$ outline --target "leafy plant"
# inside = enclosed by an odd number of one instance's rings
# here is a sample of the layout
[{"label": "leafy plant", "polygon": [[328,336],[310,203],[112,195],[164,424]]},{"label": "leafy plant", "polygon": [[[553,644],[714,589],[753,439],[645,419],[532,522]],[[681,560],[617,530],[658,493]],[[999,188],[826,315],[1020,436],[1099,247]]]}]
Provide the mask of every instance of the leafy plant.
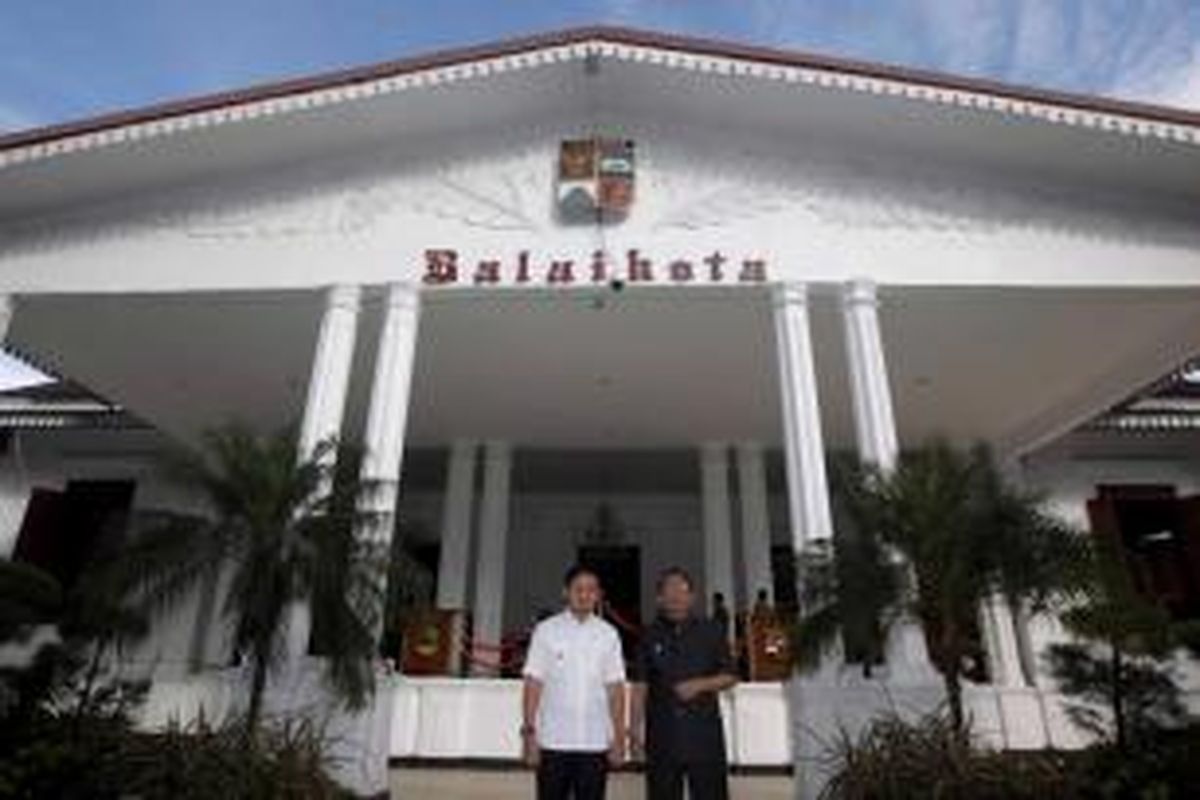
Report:
[{"label": "leafy plant", "polygon": [[273,719],[253,726],[254,734],[248,745],[244,733],[250,727],[246,720],[234,718],[214,727],[202,717],[185,726],[174,724],[157,733],[137,737],[126,755],[127,792],[151,800],[206,800],[215,796],[243,800],[296,798],[306,800],[329,800],[352,797],[330,777],[329,743],[321,729],[304,718]]},{"label": "leafy plant", "polygon": [[137,536],[122,559],[122,585],[155,614],[172,609],[202,582],[227,569],[232,574],[221,612],[232,623],[233,647],[247,658],[251,669],[246,727],[250,731],[260,722],[267,679],[283,662],[283,644],[293,604],[308,603],[313,612],[312,648],[324,658],[328,682],[350,708],[363,708],[374,689],[373,659],[388,569],[388,550],[381,537],[365,535],[380,523],[381,515],[367,510],[374,487],[359,478],[360,450],[322,442],[309,457],[300,460],[294,427],[263,436],[235,423],[205,433],[202,453],[178,455],[171,464],[174,475],[198,489],[209,506],[204,518],[173,516]]},{"label": "leafy plant", "polygon": [[887,472],[869,465],[841,465],[835,472],[842,526],[834,540],[832,578],[811,581],[817,595],[800,622],[801,651],[811,654],[820,650],[817,644],[840,634],[868,659],[881,653],[888,626],[905,615],[918,619],[925,631],[931,660],[944,679],[952,724],[963,727],[962,681],[975,645],[975,633],[980,605],[998,596],[1011,604],[1039,610],[1075,590],[1080,575],[1081,536],[1058,519],[1043,512],[1040,497],[1011,488],[1003,482],[987,448],[978,446],[964,452],[938,441],[902,454],[895,468]]},{"label": "leafy plant", "polygon": [[830,776],[821,795],[824,800],[907,800],[911,798],[943,798],[947,800],[1033,800],[1053,796],[1061,798],[1072,797],[1072,778],[1066,761],[1055,754],[1009,754],[977,748],[966,730],[940,714],[932,714],[910,723],[893,712],[876,719],[855,737],[843,731],[827,750],[824,766]]},{"label": "leafy plant", "polygon": [[[1175,650],[1185,646],[1197,647],[1197,623],[1175,622],[1164,608],[1148,601],[1137,589],[1113,537],[1099,536],[1093,538],[1089,553],[1087,591],[1083,600],[1062,612],[1060,618],[1066,628],[1084,641],[1052,645],[1047,657],[1052,671],[1064,692],[1078,699],[1067,710],[1075,724],[1101,737],[1111,733],[1118,751],[1127,751],[1132,743],[1162,728],[1181,725],[1187,716],[1169,660]],[[1096,709],[1106,706],[1111,723]]]}]

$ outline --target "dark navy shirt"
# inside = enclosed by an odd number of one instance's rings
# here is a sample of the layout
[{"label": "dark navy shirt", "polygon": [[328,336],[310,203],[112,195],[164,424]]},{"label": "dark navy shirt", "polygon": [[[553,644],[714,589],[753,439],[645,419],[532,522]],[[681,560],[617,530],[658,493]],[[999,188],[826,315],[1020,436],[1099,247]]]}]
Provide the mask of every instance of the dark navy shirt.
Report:
[{"label": "dark navy shirt", "polygon": [[720,626],[711,621],[692,617],[677,623],[660,616],[643,634],[633,673],[634,680],[647,684],[646,725],[646,750],[648,759],[655,761],[698,762],[724,762],[726,758],[718,697],[716,693],[704,692],[685,704],[674,692],[674,684],[693,678],[735,673],[728,642]]}]

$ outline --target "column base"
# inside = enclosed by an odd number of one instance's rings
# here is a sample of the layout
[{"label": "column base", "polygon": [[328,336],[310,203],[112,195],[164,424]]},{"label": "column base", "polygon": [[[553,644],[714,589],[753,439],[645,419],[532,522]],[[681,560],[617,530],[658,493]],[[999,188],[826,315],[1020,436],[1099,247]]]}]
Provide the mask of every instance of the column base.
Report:
[{"label": "column base", "polygon": [[304,718],[326,737],[330,776],[341,786],[361,797],[385,796],[389,789],[389,759],[390,755],[393,690],[389,682],[377,678],[375,694],[361,710],[349,710],[330,690],[326,683],[324,659],[308,657],[281,670],[281,679],[269,684],[264,700],[264,717]]},{"label": "column base", "polygon": [[923,628],[917,621],[910,619],[902,619],[891,625],[885,645],[885,653],[886,665],[881,671],[885,681],[890,685],[903,686],[914,685],[941,684],[941,675],[930,662]]}]

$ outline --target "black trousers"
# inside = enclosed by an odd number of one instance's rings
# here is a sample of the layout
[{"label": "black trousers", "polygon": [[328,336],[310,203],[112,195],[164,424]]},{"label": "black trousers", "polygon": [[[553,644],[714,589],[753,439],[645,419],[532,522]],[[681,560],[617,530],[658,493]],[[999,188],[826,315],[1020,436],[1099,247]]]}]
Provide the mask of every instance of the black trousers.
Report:
[{"label": "black trousers", "polygon": [[541,750],[537,773],[537,800],[604,800],[607,774],[607,756],[605,752],[580,752]]},{"label": "black trousers", "polygon": [[724,760],[701,761],[685,763],[670,760],[654,759],[646,765],[646,800],[683,800],[685,780],[688,788],[689,800],[729,800],[727,766]]}]

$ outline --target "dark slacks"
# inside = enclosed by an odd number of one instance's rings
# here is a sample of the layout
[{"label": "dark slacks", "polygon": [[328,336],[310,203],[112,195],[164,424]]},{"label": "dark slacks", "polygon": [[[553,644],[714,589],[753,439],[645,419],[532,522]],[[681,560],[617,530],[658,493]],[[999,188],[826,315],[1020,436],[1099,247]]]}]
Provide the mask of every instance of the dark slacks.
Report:
[{"label": "dark slacks", "polygon": [[597,753],[541,750],[537,774],[537,800],[604,800],[607,774],[607,758],[604,752]]},{"label": "dark slacks", "polygon": [[701,761],[685,763],[670,760],[654,759],[646,765],[646,800],[683,800],[685,780],[689,791],[689,800],[729,800],[727,766],[724,760]]}]

